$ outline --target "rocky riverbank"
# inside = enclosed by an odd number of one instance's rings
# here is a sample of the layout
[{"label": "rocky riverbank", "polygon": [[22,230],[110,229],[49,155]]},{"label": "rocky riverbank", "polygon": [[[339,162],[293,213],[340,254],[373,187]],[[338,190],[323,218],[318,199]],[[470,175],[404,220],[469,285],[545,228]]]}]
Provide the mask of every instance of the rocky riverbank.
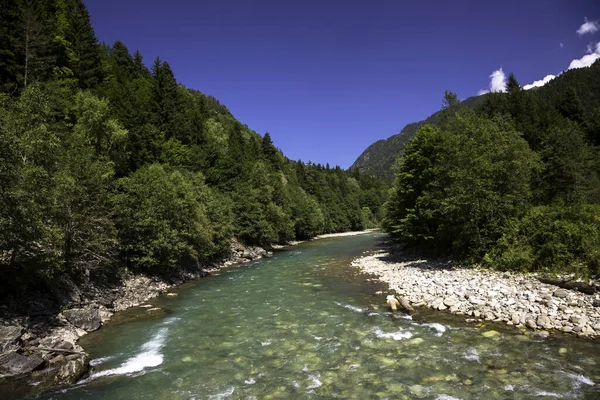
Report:
[{"label": "rocky riverbank", "polygon": [[189,271],[179,272],[169,277],[153,277],[130,274],[112,283],[102,279],[89,278],[78,284],[68,280],[62,282],[56,293],[64,304],[60,310],[51,307],[46,299],[27,301],[23,300],[23,315],[6,312],[0,319],[0,392],[26,393],[32,390],[37,390],[74,383],[89,370],[89,357],[81,346],[76,343],[78,339],[89,332],[97,330],[112,317],[115,312],[138,306],[151,299],[186,281],[203,276],[224,267],[272,256],[271,252],[259,247],[247,247],[236,241],[232,241],[230,256],[218,263]]},{"label": "rocky riverbank", "polygon": [[416,308],[425,307],[462,316],[471,321],[493,321],[525,329],[548,331],[555,330],[591,338],[600,338],[600,293],[588,294],[566,289],[540,282],[536,275],[507,273],[470,267],[463,267],[444,262],[432,262],[407,255],[400,251],[389,247],[376,253],[354,260],[352,264],[367,273],[375,275],[382,281],[388,283],[390,288],[405,305]]}]

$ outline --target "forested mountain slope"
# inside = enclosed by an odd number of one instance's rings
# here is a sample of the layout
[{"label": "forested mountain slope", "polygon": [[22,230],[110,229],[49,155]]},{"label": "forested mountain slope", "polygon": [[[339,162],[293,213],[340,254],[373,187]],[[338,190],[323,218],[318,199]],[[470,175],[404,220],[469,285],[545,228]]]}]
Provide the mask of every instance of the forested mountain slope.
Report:
[{"label": "forested mountain slope", "polygon": [[266,245],[311,237],[321,233],[356,230],[376,225],[388,187],[385,181],[357,171],[347,172],[339,168],[289,160],[274,146],[269,133],[261,136],[239,121],[214,98],[178,84],[168,63],[157,58],[148,70],[139,51],[132,54],[122,42],[99,45],[82,0],[3,0],[0,7],[0,283],[3,295],[31,284],[43,284],[63,275],[78,275],[89,269],[117,270],[126,267],[130,270],[156,273],[212,261],[226,254],[233,236],[250,244]]},{"label": "forested mountain slope", "polygon": [[[393,171],[393,167],[397,158],[401,153],[405,146],[415,135],[419,128],[427,124],[438,124],[440,117],[440,110],[424,120],[408,124],[398,133],[384,140],[380,140],[370,145],[356,160],[350,168],[361,172],[374,174],[392,180],[394,175]],[[474,96],[466,99],[462,102],[463,106],[471,108],[482,102],[485,96]]]}]

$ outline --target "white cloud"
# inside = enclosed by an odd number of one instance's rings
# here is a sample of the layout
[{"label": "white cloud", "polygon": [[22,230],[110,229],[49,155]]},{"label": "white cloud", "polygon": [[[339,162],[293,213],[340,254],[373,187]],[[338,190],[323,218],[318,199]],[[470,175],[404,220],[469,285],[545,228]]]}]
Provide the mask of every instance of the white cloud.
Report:
[{"label": "white cloud", "polygon": [[591,53],[593,54],[588,54],[579,59],[576,59],[571,62],[568,68],[568,70],[579,68],[588,67],[592,65],[596,60],[600,58],[600,54],[596,53]]},{"label": "white cloud", "polygon": [[544,85],[557,76],[554,75],[548,75],[541,80],[534,81],[533,83],[523,86],[524,91],[525,90],[528,90],[535,87],[540,87]]},{"label": "white cloud", "polygon": [[[587,50],[588,54],[584,55],[579,59],[572,60],[567,70],[588,67],[592,65],[596,60],[600,59],[600,41],[595,46],[591,44],[587,46]],[[548,75],[541,80],[536,81],[523,87],[526,90],[536,87],[541,87],[560,74],[555,75]]]},{"label": "white cloud", "polygon": [[592,45],[588,45],[588,53],[579,59],[572,60],[567,70],[578,68],[588,67],[592,65],[596,60],[600,58],[600,41],[593,47]]},{"label": "white cloud", "polygon": [[580,36],[585,35],[583,34],[593,33],[599,30],[600,28],[598,24],[598,21],[588,21],[585,17],[585,21],[580,27],[577,31],[577,34]]},{"label": "white cloud", "polygon": [[505,92],[506,90],[507,76],[501,68],[492,73],[489,77],[490,81],[489,90],[481,90],[477,93],[480,95],[490,92]]}]

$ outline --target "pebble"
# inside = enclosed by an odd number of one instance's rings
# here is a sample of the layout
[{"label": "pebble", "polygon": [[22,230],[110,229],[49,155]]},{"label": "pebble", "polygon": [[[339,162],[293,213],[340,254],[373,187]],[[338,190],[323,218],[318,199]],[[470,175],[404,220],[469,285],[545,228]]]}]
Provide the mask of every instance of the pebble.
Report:
[{"label": "pebble", "polygon": [[600,298],[575,291],[561,288],[540,282],[534,274],[503,273],[487,269],[459,267],[448,264],[438,263],[434,264],[424,260],[407,259],[396,261],[388,261],[396,256],[384,251],[376,254],[364,256],[354,260],[352,264],[367,273],[377,275],[381,281],[388,283],[391,290],[403,295],[413,307],[426,307],[459,315],[465,315],[478,319],[501,322],[515,326],[524,326],[533,330],[542,329],[546,330],[553,329],[589,337],[600,337]]}]

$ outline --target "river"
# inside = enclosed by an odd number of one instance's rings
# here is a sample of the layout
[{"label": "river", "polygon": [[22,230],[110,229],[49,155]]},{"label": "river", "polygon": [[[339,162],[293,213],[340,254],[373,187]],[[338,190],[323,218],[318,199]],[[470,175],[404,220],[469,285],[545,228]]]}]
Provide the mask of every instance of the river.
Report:
[{"label": "river", "polygon": [[384,306],[385,294],[374,294],[386,288],[380,283],[368,279],[349,264],[352,259],[376,248],[384,236],[378,232],[364,235],[324,239],[284,249],[271,258],[247,265],[222,270],[219,274],[182,285],[175,291],[176,297],[162,296],[149,304],[162,310],[152,313],[139,307],[118,314],[102,329],[83,338],[82,345],[92,355],[94,368],[90,376],[72,387],[40,395],[41,399],[313,399],[321,398],[386,399],[417,398],[438,399],[600,398],[600,347],[597,342],[568,338],[547,338],[519,334],[496,325],[483,327],[463,322],[460,318],[425,312],[415,321],[402,314],[391,315]]}]

